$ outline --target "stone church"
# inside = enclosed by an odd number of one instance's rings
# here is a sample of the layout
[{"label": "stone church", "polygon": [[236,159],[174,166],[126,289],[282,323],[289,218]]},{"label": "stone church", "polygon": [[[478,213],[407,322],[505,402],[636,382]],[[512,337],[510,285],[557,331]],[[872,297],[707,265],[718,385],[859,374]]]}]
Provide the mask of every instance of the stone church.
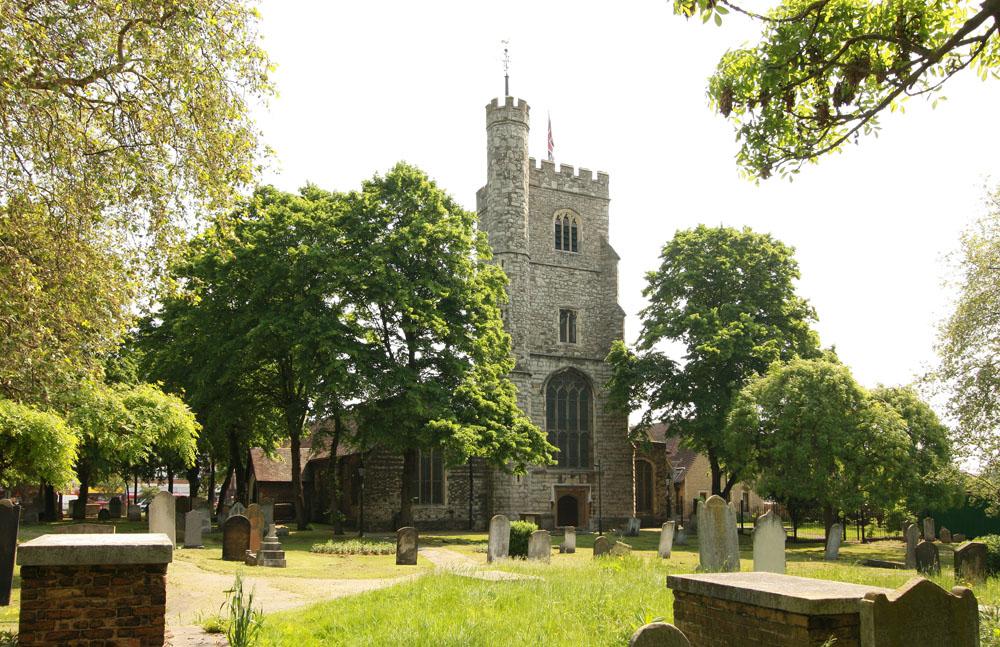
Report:
[{"label": "stone church", "polygon": [[[611,373],[604,360],[614,339],[623,339],[624,312],[618,304],[618,257],[609,244],[609,175],[543,161],[539,165],[528,153],[529,105],[510,97],[486,105],[487,183],[477,193],[478,226],[487,232],[494,260],[507,273],[509,302],[501,309],[505,326],[512,338],[516,366],[510,377],[518,390],[518,405],[559,449],[556,465],[530,467],[525,475],[508,475],[477,460],[445,470],[439,453],[422,451],[418,460],[413,512],[417,527],[444,529],[483,529],[494,514],[536,522],[542,529],[570,525],[585,529],[618,527],[635,512],[633,457],[625,415],[605,413],[606,395],[603,387]],[[402,458],[376,449],[364,457],[365,527],[372,530],[394,530],[401,480]],[[321,521],[328,506],[325,470],[328,457],[304,447],[302,456],[304,489],[311,518]],[[343,510],[351,522],[359,517],[360,456],[342,455]],[[261,489],[273,487],[267,460],[261,453],[252,467]]]}]

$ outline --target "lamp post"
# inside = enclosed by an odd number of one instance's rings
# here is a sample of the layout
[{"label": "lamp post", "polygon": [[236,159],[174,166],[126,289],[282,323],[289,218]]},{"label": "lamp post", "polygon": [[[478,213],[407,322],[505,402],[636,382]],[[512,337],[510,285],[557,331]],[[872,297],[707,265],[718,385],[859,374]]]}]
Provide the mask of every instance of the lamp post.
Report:
[{"label": "lamp post", "polygon": [[362,454],[360,465],[359,464],[358,471],[360,479],[360,493],[359,530],[358,537],[364,537],[364,505],[365,501],[364,496],[364,477],[365,473],[364,458]]},{"label": "lamp post", "polygon": [[603,535],[603,519],[602,496],[602,460],[598,459],[596,466],[598,474],[598,498],[599,520],[599,535]]}]

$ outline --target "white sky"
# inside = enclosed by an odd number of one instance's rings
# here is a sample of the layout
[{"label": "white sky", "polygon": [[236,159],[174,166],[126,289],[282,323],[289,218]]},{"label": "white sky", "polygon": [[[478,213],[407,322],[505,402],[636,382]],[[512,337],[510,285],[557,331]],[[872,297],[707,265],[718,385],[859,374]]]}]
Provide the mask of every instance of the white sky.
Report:
[{"label": "white sky", "polygon": [[645,272],[657,268],[660,249],[677,231],[702,223],[753,228],[795,247],[802,277],[797,290],[817,308],[822,345],[836,345],[840,357],[864,385],[906,383],[934,361],[935,324],[949,312],[950,294],[941,284],[947,272],[945,255],[956,248],[960,230],[980,212],[984,185],[1000,161],[1000,131],[994,123],[1000,101],[1000,82],[984,83],[969,75],[950,82],[936,111],[920,99],[907,104],[907,115],[884,118],[882,135],[804,169],[793,184],[776,177],[758,186],[740,178],[734,160],[737,146],[732,125],[707,108],[706,81],[724,50],[754,39],[753,25],[731,16],[721,28],[672,16],[670,0],[612,3],[590,1],[423,2],[263,0],[264,44],[278,67],[275,77],[281,95],[256,117],[279,159],[264,180],[290,192],[310,181],[327,190],[350,190],[402,160],[419,166],[468,209],[475,210],[475,191],[485,183],[485,104],[503,94],[502,39],[511,40],[511,93],[532,105],[531,156],[545,157],[546,113],[551,113],[557,162],[608,172],[611,180],[611,243],[619,254],[620,303],[626,312],[626,342],[637,338]]}]

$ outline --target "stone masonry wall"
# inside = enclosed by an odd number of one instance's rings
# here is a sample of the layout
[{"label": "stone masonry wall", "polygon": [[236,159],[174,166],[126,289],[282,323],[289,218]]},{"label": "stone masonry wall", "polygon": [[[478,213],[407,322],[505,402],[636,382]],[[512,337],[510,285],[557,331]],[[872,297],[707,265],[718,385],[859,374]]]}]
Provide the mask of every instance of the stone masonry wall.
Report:
[{"label": "stone masonry wall", "polygon": [[21,566],[21,601],[19,625],[19,647],[49,646],[72,647],[161,647],[164,643],[164,628],[166,593],[166,564],[140,564],[136,565],[44,566]]},{"label": "stone masonry wall", "polygon": [[838,647],[860,647],[860,617],[858,613],[808,616],[785,611],[698,595],[674,590],[674,623],[688,638],[692,647],[729,647],[734,644],[734,637],[739,637],[738,644],[742,647],[820,647],[833,635]]}]

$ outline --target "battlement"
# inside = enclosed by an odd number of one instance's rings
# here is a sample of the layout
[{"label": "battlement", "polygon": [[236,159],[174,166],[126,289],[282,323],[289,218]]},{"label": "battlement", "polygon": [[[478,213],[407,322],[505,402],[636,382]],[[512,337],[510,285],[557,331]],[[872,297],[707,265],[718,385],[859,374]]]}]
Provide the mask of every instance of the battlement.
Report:
[{"label": "battlement", "polygon": [[609,177],[607,173],[598,171],[595,178],[592,171],[581,167],[575,175],[573,165],[560,164],[557,172],[554,163],[547,160],[541,160],[540,164],[533,158],[529,157],[529,185],[566,191],[605,199],[609,199]]},{"label": "battlement", "polygon": [[530,123],[529,116],[530,108],[526,101],[518,99],[515,105],[514,97],[507,96],[503,105],[499,105],[499,101],[496,97],[486,106],[487,118],[487,128],[498,122],[511,121],[522,123],[526,126]]}]

